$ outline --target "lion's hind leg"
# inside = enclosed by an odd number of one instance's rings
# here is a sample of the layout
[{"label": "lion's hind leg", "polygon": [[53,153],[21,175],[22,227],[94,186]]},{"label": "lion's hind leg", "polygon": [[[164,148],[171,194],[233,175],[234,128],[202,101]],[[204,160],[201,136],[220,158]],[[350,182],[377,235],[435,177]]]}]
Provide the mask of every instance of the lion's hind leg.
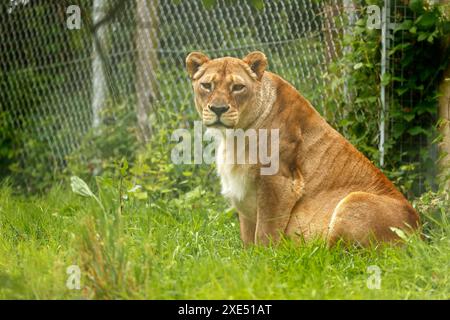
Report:
[{"label": "lion's hind leg", "polygon": [[334,210],[328,227],[327,238],[327,243],[330,247],[340,240],[346,243],[355,243],[363,246],[367,246],[373,241],[377,242],[382,241],[389,242],[399,240],[398,236],[390,227],[398,228],[406,231],[410,231],[417,228],[419,220],[417,213],[405,200],[383,195],[379,195],[363,192],[352,192],[340,201]]}]

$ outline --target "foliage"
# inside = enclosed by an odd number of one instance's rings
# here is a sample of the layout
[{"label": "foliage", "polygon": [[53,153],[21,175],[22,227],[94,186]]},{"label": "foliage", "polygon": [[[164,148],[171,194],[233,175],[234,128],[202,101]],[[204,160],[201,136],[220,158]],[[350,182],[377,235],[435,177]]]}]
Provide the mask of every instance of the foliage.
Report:
[{"label": "foliage", "polygon": [[[341,58],[331,65],[328,72],[324,75],[326,85],[319,89],[311,74],[319,74],[324,47],[320,41],[326,41],[327,34],[319,32],[326,1],[312,1],[305,12],[289,11],[287,2],[275,1],[269,6],[258,0],[250,0],[252,19],[237,15],[232,37],[220,19],[210,19],[211,29],[201,42],[205,50],[224,47],[220,54],[244,55],[253,47],[265,51],[270,60],[270,70],[280,74],[300,90],[336,128],[372,160],[379,159],[378,145],[379,135],[380,85],[386,85],[391,98],[387,136],[385,173],[405,192],[417,193],[426,179],[428,188],[432,185],[430,177],[434,176],[435,147],[429,147],[436,138],[436,88],[443,69],[448,63],[448,50],[444,53],[440,44],[449,34],[449,23],[441,8],[420,0],[410,1],[410,8],[403,13],[397,13],[398,27],[390,55],[392,65],[397,66],[393,73],[380,80],[380,31],[367,29],[365,8],[370,4],[382,5],[382,1],[370,0],[358,2],[360,9],[355,27],[345,31]],[[15,179],[29,191],[45,190],[53,183],[61,179],[61,167],[86,179],[107,171],[124,157],[131,163],[154,161],[168,156],[167,152],[154,146],[167,143],[168,133],[162,138],[138,156],[134,151],[143,149],[136,141],[134,109],[133,89],[121,87],[121,83],[133,83],[134,55],[113,55],[107,63],[108,82],[114,102],[104,110],[106,122],[100,134],[82,127],[91,124],[89,100],[82,93],[90,90],[89,81],[71,81],[80,68],[90,70],[90,59],[83,59],[91,54],[91,41],[87,47],[83,41],[91,38],[89,27],[70,32],[63,27],[66,16],[54,14],[63,11],[68,1],[56,4],[46,0],[35,4],[17,7],[12,14],[6,14],[7,10],[2,10],[2,23],[16,28],[6,28],[4,34],[6,38],[26,39],[25,31],[31,22],[32,35],[39,35],[42,43],[52,43],[52,37],[63,37],[64,41],[36,47],[33,41],[8,41],[0,50],[4,67],[0,72],[0,86],[5,96],[0,119],[6,125],[0,129],[0,161],[3,175],[13,173]],[[188,83],[183,72],[185,53],[196,48],[198,35],[194,28],[186,28],[192,16],[183,14],[184,7],[174,0],[161,6],[161,16],[171,14],[180,18],[175,21],[162,21],[158,38],[162,48],[176,49],[157,55],[162,71],[156,75],[161,86],[161,102],[171,97],[173,105],[182,106],[180,110],[192,115],[192,110],[184,106],[192,101]],[[223,6],[236,6],[237,2],[232,0],[223,2],[205,0],[193,13],[199,22],[206,17],[219,16]],[[120,19],[120,38],[134,39],[134,21],[132,17],[129,24]],[[105,49],[112,52],[121,51],[123,43],[109,39]],[[163,164],[161,159],[161,164],[153,163],[152,172],[178,170]],[[267,43],[267,34],[277,34],[277,39],[284,42],[282,46]],[[89,12],[92,3],[83,0],[78,2],[84,11]],[[306,19],[310,35],[304,38],[298,31],[303,30]],[[34,17],[29,21],[17,19],[19,14]],[[158,122],[156,130],[165,132],[174,126],[160,127]],[[9,118],[16,120],[13,136]],[[59,101],[63,95],[70,103],[66,105]],[[69,156],[62,162],[55,154]],[[303,52],[300,63],[295,52]],[[157,106],[159,110],[164,109],[168,104]],[[58,69],[57,65],[64,66],[64,72]],[[317,35],[317,41],[312,41],[312,35]],[[82,146],[76,147],[83,136]],[[93,22],[86,20],[86,27]],[[41,64],[52,68],[40,68]],[[180,35],[176,30],[185,30]]]},{"label": "foliage", "polygon": [[[18,188],[31,192],[47,190],[52,183],[60,182],[62,168],[66,166],[64,157],[74,150],[87,130],[86,125],[92,123],[90,106],[91,82],[91,60],[92,48],[91,19],[92,1],[88,0],[66,1],[41,0],[14,4],[4,1],[0,3],[1,37],[5,40],[0,47],[0,90],[2,97],[0,108],[0,161],[3,171],[12,176]],[[71,30],[66,27],[67,7],[73,4],[80,5],[82,18],[82,28],[78,30]],[[128,84],[129,70],[122,71],[125,58],[121,56],[114,58],[108,79],[111,80],[111,74],[119,74],[124,82]],[[128,40],[133,36],[129,35],[132,23],[121,27],[121,31]],[[127,97],[128,92],[121,92],[123,96]],[[119,104],[121,99],[116,99],[115,103]]]},{"label": "foliage", "polygon": [[[65,28],[65,11],[69,1],[60,1],[43,0],[22,2],[2,1],[0,5],[1,37],[5,39],[0,47],[0,90],[2,94],[0,109],[0,159],[3,171],[13,176],[18,185],[24,186],[23,190],[34,191],[43,189],[55,181],[56,169],[61,167],[54,157],[56,150],[52,150],[51,140],[64,139],[69,133],[67,124],[76,109],[71,107],[64,111],[65,118],[61,119],[61,97],[70,101],[76,100],[70,93],[80,91],[83,87],[83,82],[70,81],[82,63],[74,64],[67,63],[77,58],[83,58],[90,55],[90,50],[82,41],[87,29],[73,32]],[[79,5],[91,3],[85,0],[78,0]],[[71,128],[71,134],[81,130]],[[46,45],[37,45],[37,39]],[[65,73],[60,71],[63,64]],[[66,87],[71,82],[70,88]]]},{"label": "foliage", "polygon": [[436,128],[437,118],[437,110],[438,86],[450,61],[450,51],[443,46],[450,38],[450,17],[445,15],[443,6],[433,6],[424,1],[414,0],[409,5],[411,19],[408,15],[397,17],[402,20],[394,32],[397,40],[389,53],[393,63],[397,68],[394,74],[386,74],[385,79],[380,79],[384,83],[391,86],[392,102],[390,106],[390,116],[392,124],[386,147],[388,154],[395,154],[401,149],[404,153],[389,159],[388,170],[399,168],[407,161],[413,166],[411,171],[399,176],[405,188],[417,193],[419,180],[423,180],[428,188],[435,186],[434,178],[437,174],[435,164],[437,159],[435,142],[439,139]]},{"label": "foliage", "polygon": [[70,173],[79,175],[85,179],[97,176],[114,168],[115,163],[122,158],[134,159],[135,151],[139,149],[140,144],[137,137],[136,118],[134,114],[130,113],[126,104],[123,103],[117,106],[113,105],[105,106],[100,115],[103,120],[99,127],[94,129],[89,130],[83,138],[79,147],[67,157],[67,167],[64,173],[66,175]]},{"label": "foliage", "polygon": [[[380,54],[381,46],[380,30],[367,28],[365,11],[360,11],[359,18],[351,32],[346,34],[343,39],[345,50],[343,56],[330,66],[329,72],[323,75],[330,81],[330,85],[323,89],[327,92],[329,111],[325,116],[357,146],[364,153],[371,159],[379,159],[379,152],[376,147],[379,139],[379,111],[382,107],[379,95],[381,85],[386,86],[389,97],[385,164],[384,170],[388,175],[402,190],[410,196],[421,191],[421,182],[425,181],[425,186],[429,188],[433,185],[432,179],[436,174],[435,169],[436,153],[434,143],[438,137],[436,132],[437,110],[437,89],[443,73],[449,63],[449,50],[442,47],[450,35],[450,20],[445,15],[442,7],[438,5],[432,6],[422,1],[411,1],[405,15],[401,12],[394,12],[399,23],[394,33],[394,42],[388,54],[394,73],[387,73],[381,78]],[[382,4],[378,1],[365,1],[360,7],[371,4]],[[341,96],[341,92],[346,92],[346,96]]]},{"label": "foliage", "polygon": [[423,194],[418,198],[414,200],[413,204],[417,211],[421,213],[422,222],[424,235],[427,240],[431,240],[430,233],[434,230],[439,230],[444,225],[449,224],[450,195],[447,191],[445,185],[441,185],[438,192],[429,191]]},{"label": "foliage", "polygon": [[14,145],[16,141],[13,132],[13,128],[8,123],[10,122],[6,119],[8,115],[7,112],[0,112],[0,123],[2,124],[0,127],[0,179],[4,178],[10,174],[9,166],[12,164],[16,155]]},{"label": "foliage", "polygon": [[[192,96],[185,95],[177,101],[178,110],[171,110],[167,98],[153,105],[155,129],[150,143],[144,147],[139,143],[132,100],[122,99],[108,102],[103,111],[101,127],[84,135],[81,146],[67,156],[64,172],[47,170],[60,167],[49,154],[45,138],[29,128],[24,120],[21,140],[31,145],[36,162],[30,167],[9,165],[21,181],[36,182],[28,190],[49,190],[45,195],[29,195],[6,184],[0,186],[0,298],[92,298],[115,299],[135,298],[264,299],[337,299],[386,298],[391,299],[450,298],[450,280],[448,272],[450,224],[448,217],[450,202],[447,191],[427,192],[413,202],[423,221],[423,240],[415,236],[406,239],[406,246],[362,249],[326,248],[321,241],[300,246],[292,240],[285,240],[277,247],[243,249],[239,236],[239,223],[235,213],[220,196],[213,165],[173,165],[169,153],[177,142],[170,139],[173,129],[192,128],[192,120],[198,118],[192,111]],[[388,85],[394,98],[391,113],[394,124],[389,135],[387,173],[405,190],[413,186],[419,174],[416,163],[407,166],[399,148],[414,158],[415,148],[404,143],[409,138],[433,139],[430,129],[435,119],[436,84],[445,65],[445,55],[437,55],[439,43],[448,35],[448,24],[439,8],[426,6],[420,1],[410,1],[411,11],[417,17],[398,26],[405,40],[405,46],[394,45],[390,55],[402,67],[403,75],[391,74],[380,80],[380,32],[367,29],[363,18],[343,40],[348,49],[340,60],[331,65],[325,77],[330,85],[315,90],[313,81],[307,90],[324,92],[327,107],[322,111],[327,119],[371,159],[377,159],[379,92],[381,83]],[[33,89],[48,81],[46,72],[32,71],[28,64],[23,74],[7,72],[9,79],[16,77],[15,83],[29,83],[25,88],[8,91],[10,98],[5,113],[0,113],[0,121],[17,107],[31,105],[49,91]],[[0,165],[15,157],[13,147],[17,138],[11,128],[0,126]],[[170,90],[187,91],[187,82],[179,81],[181,64],[158,76],[178,79],[176,86],[164,86],[161,96],[170,97]],[[49,114],[39,124],[54,126],[57,139],[77,132]],[[72,265],[80,266],[82,290],[68,290],[66,268]],[[368,266],[378,265],[382,271],[381,290],[367,289]],[[279,28],[294,29],[301,13],[280,14]],[[306,45],[304,38],[275,50],[274,52]],[[47,52],[50,60],[61,50],[58,44]],[[274,69],[283,65],[274,53],[271,59]],[[282,75],[292,81],[299,76],[294,70]],[[425,163],[429,154],[418,154],[414,161]],[[414,105],[405,105],[404,96],[414,96]],[[170,41],[170,30],[163,30],[162,41]],[[6,89],[6,73],[2,70],[1,86]],[[313,56],[305,56],[306,63],[317,64]],[[241,30],[244,37],[255,38],[249,30]],[[266,28],[267,22],[257,20],[257,28]],[[251,1],[257,11],[261,1]],[[54,185],[55,180],[63,181],[63,186]],[[66,99],[76,101],[76,94]],[[54,80],[63,84],[65,78]]]},{"label": "foliage", "polygon": [[378,138],[378,115],[380,108],[379,98],[380,86],[379,80],[380,74],[380,40],[379,31],[366,28],[366,18],[360,18],[352,29],[344,35],[342,57],[330,64],[329,69],[323,76],[327,80],[325,87],[321,88],[325,93],[327,107],[324,111],[325,118],[336,128],[341,132],[361,151],[371,159],[379,159],[377,146]]},{"label": "foliage", "polygon": [[[260,10],[264,8],[264,0],[246,0],[248,3],[257,9]],[[210,8],[215,6],[216,4],[217,6],[217,0],[202,0],[203,3],[206,8]],[[234,2],[236,2],[236,0],[228,0],[229,4],[231,4]]]},{"label": "foliage", "polygon": [[[2,106],[5,110],[8,127],[12,118],[14,134],[13,143],[9,137],[2,144],[0,153],[12,158],[4,158],[18,186],[29,192],[45,191],[54,183],[61,181],[61,169],[68,168],[66,172],[74,172],[86,179],[101,174],[124,156],[130,163],[137,159],[134,152],[142,147],[135,145],[135,102],[135,76],[137,65],[134,42],[136,27],[133,2],[127,2],[127,13],[111,20],[105,27],[115,32],[107,32],[103,50],[106,55],[105,66],[109,100],[104,112],[106,121],[112,120],[112,124],[106,123],[100,133],[88,130],[92,123],[92,66],[91,1],[81,0],[74,2],[80,6],[83,18],[81,30],[68,30],[65,26],[65,8],[72,2],[43,0],[16,7],[10,15],[6,14],[6,9],[0,12],[2,24],[6,26],[2,34],[10,40],[0,47],[0,57],[4,67],[0,72],[0,85],[5,98]],[[320,94],[315,87],[315,77],[319,72],[324,49],[320,37],[312,41],[320,29],[320,3],[305,4],[309,10],[289,10],[296,1],[274,1],[270,6],[259,0],[247,2],[252,18],[242,15],[233,16],[233,30],[220,18],[230,7],[238,9],[238,1],[211,1],[212,6],[204,6],[201,1],[189,4],[172,1],[161,2],[159,8],[161,17],[168,18],[159,20],[158,44],[159,48],[157,55],[159,69],[156,74],[161,96],[157,98],[166,104],[160,108],[172,108],[192,102],[189,83],[184,70],[184,62],[187,52],[198,49],[199,44],[213,57],[224,55],[243,56],[253,49],[264,50],[270,61],[270,70],[280,74],[296,86],[317,106],[321,101]],[[209,31],[200,37],[196,28],[186,27],[208,19]],[[184,12],[187,6],[195,8],[189,15]],[[27,42],[28,31],[36,40]],[[183,109],[192,116],[194,108]],[[299,32],[306,28],[312,34]],[[300,61],[297,52],[303,52]],[[160,130],[158,122],[154,130]]]},{"label": "foliage", "polygon": [[154,104],[155,117],[152,121],[158,124],[157,129],[153,131],[151,141],[144,146],[139,142],[135,116],[129,113],[127,106],[105,108],[102,118],[107,120],[95,131],[90,132],[83,140],[81,146],[68,157],[67,168],[61,175],[60,179],[66,179],[70,175],[82,176],[95,190],[96,186],[96,178],[101,177],[105,182],[120,178],[128,196],[140,199],[149,199],[172,198],[196,188],[199,185],[211,185],[211,190],[217,190],[217,183],[214,183],[214,166],[206,164],[174,164],[171,159],[171,151],[178,142],[171,139],[172,133],[177,129],[188,129],[193,138],[193,120],[198,117],[187,110],[192,106],[187,103],[179,105],[179,110],[171,110],[163,104]]}]

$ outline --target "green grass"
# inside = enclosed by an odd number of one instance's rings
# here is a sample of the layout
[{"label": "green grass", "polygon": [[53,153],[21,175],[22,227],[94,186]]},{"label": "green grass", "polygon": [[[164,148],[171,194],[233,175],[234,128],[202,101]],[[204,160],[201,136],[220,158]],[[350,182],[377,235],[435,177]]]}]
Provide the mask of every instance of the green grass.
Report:
[{"label": "green grass", "polygon": [[[404,247],[388,247],[373,249],[340,248],[328,249],[320,242],[300,246],[291,241],[285,241],[276,247],[255,247],[243,250],[239,237],[239,226],[236,216],[219,196],[198,188],[181,197],[159,196],[155,199],[143,201],[131,198],[121,202],[117,188],[101,185],[100,198],[105,207],[105,212],[94,199],[81,197],[67,188],[55,188],[46,195],[30,197],[12,195],[10,187],[0,187],[0,299],[74,299],[85,298],[110,299],[358,299],[450,299],[450,224],[442,217],[434,224],[430,217],[426,217],[428,238],[425,242],[412,237]],[[78,265],[81,270],[81,290],[68,290],[66,268],[71,265]],[[372,264],[381,269],[381,289],[368,289],[367,281],[371,274],[367,269]],[[446,209],[440,208],[440,212],[446,214]]]}]

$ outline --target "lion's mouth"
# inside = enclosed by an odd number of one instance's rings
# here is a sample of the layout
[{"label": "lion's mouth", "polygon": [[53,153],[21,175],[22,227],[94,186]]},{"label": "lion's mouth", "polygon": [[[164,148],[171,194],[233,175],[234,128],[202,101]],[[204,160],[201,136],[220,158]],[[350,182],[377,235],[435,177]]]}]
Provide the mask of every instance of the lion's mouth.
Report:
[{"label": "lion's mouth", "polygon": [[206,124],[205,123],[206,127],[219,128],[225,128],[230,129],[234,127],[229,125],[228,125],[219,120],[216,121],[212,123]]}]

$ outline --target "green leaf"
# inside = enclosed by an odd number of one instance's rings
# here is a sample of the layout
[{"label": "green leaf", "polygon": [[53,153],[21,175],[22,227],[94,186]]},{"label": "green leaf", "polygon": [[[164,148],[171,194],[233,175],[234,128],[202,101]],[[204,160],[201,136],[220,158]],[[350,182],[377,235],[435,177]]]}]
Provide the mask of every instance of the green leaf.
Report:
[{"label": "green leaf", "polygon": [[72,176],[71,179],[71,187],[73,192],[79,195],[86,197],[94,197],[94,195],[87,184],[80,178],[76,176]]},{"label": "green leaf", "polygon": [[262,10],[264,7],[264,0],[251,0],[251,2],[252,6],[259,10]]},{"label": "green leaf", "polygon": [[401,43],[395,46],[390,50],[389,49],[388,55],[393,55],[396,51],[401,50],[403,50],[411,46],[411,43]]},{"label": "green leaf", "polygon": [[390,227],[390,230],[395,233],[398,237],[405,241],[409,240],[408,239],[408,237],[404,231],[398,228],[392,227]]},{"label": "green leaf", "polygon": [[354,122],[350,120],[349,120],[345,118],[346,119],[342,119],[339,123],[339,124],[341,127],[345,127],[352,124]]},{"label": "green leaf", "polygon": [[393,129],[393,134],[394,138],[398,138],[404,133],[405,129],[405,124],[402,122],[398,122],[394,124]]},{"label": "green leaf", "polygon": [[419,32],[419,35],[417,39],[419,42],[423,41],[428,38],[429,34],[424,32]]},{"label": "green leaf", "polygon": [[406,121],[410,122],[411,121],[415,118],[415,114],[411,113],[408,113],[403,116],[403,117]]},{"label": "green leaf", "polygon": [[416,20],[416,24],[421,27],[425,28],[429,28],[436,24],[438,21],[436,16],[431,12],[427,12],[422,15]]},{"label": "green leaf", "polygon": [[355,64],[353,68],[355,69],[353,70],[357,70],[361,68],[362,66],[363,68],[363,63],[360,62],[360,63]]},{"label": "green leaf", "polygon": [[390,82],[392,77],[391,74],[387,73],[383,74],[380,78],[381,82],[382,85],[387,86]]},{"label": "green leaf", "polygon": [[413,11],[417,13],[419,13],[423,12],[424,8],[423,0],[410,0],[409,3],[409,8]]},{"label": "green leaf", "polygon": [[120,169],[120,172],[123,177],[126,176],[127,171],[128,167],[129,167],[128,162],[125,158],[122,163],[122,165]]},{"label": "green leaf", "polygon": [[216,0],[202,0],[203,3],[206,8],[211,8],[216,4]]},{"label": "green leaf", "polygon": [[442,25],[442,30],[444,34],[446,34],[450,33],[450,20],[446,20],[448,21],[444,21]]},{"label": "green leaf", "polygon": [[409,88],[407,87],[402,87],[398,89],[396,89],[396,93],[400,96],[407,92],[408,90],[409,92]]},{"label": "green leaf", "polygon": [[148,193],[144,191],[145,192],[137,192],[133,193],[133,196],[139,200],[146,200],[148,197]]},{"label": "green leaf", "polygon": [[404,20],[403,22],[396,27],[395,31],[408,30],[412,27],[413,23],[413,21],[411,20]]},{"label": "green leaf", "polygon": [[422,134],[427,134],[427,131],[423,129],[423,128],[419,126],[415,126],[415,127],[409,129],[408,132],[410,134],[413,136],[418,135],[424,133]]}]

